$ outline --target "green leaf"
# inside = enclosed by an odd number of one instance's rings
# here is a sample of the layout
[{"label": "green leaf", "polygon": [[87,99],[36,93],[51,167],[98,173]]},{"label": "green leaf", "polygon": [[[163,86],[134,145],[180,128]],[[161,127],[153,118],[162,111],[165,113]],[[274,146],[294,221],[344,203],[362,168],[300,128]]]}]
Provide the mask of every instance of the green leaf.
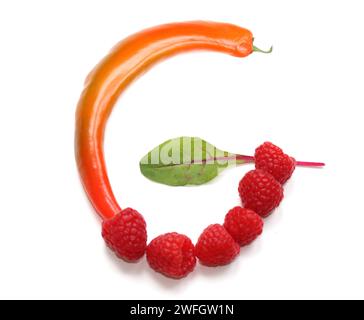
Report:
[{"label": "green leaf", "polygon": [[168,140],[155,148],[142,158],[140,162],[140,169],[143,175],[149,179],[156,182],[172,186],[199,185],[206,183],[218,176],[220,172],[230,166],[240,164],[246,161],[238,159],[238,155],[221,150],[204,140],[196,137],[181,137],[174,139]]}]

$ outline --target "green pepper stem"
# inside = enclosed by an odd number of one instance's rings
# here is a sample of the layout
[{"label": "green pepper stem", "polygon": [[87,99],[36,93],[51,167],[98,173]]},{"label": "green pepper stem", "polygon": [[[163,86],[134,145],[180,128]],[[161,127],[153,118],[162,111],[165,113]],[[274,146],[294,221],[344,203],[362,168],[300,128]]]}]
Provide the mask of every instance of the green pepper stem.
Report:
[{"label": "green pepper stem", "polygon": [[271,46],[269,50],[265,51],[267,50],[264,50],[260,49],[253,45],[253,52],[258,52],[268,54],[272,52],[273,50],[273,46]]}]

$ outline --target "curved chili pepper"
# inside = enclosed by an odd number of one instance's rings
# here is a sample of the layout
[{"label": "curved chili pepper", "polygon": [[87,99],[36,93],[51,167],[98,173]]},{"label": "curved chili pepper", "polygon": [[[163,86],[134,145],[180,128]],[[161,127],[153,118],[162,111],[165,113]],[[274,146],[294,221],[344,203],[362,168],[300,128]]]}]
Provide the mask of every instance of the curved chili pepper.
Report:
[{"label": "curved chili pepper", "polygon": [[90,74],[86,79],[85,88],[79,101],[76,116],[75,150],[78,168],[83,185],[93,206],[102,219],[110,219],[121,211],[113,193],[108,177],[104,157],[104,134],[107,121],[117,99],[129,84],[140,75],[159,61],[177,54],[193,50],[207,50],[220,52],[239,57],[246,57],[254,51],[262,51],[253,46],[253,36],[249,30],[231,24],[198,21],[194,22],[176,23],[159,26],[145,30],[129,37],[118,44],[100,63]]}]

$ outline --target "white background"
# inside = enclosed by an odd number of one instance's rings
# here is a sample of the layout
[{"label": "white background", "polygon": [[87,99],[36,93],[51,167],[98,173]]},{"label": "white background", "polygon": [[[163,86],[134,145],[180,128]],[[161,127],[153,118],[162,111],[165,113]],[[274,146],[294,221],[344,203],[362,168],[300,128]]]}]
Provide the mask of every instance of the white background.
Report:
[{"label": "white background", "polygon": [[[191,1],[104,1],[15,1],[0,2],[0,298],[64,298],[159,299],[234,298],[238,299],[299,298],[364,298],[363,253],[364,238],[363,183],[363,92],[364,56],[362,1]],[[215,269],[198,266],[193,274],[181,281],[170,280],[151,271],[144,260],[137,264],[120,263],[106,248],[100,235],[100,222],[87,201],[79,181],[73,154],[74,112],[86,74],[120,39],[143,28],[163,23],[194,19],[204,19],[230,22],[252,29],[258,46],[265,48],[274,45],[274,53],[270,55],[255,54],[245,59],[210,53],[195,53],[177,57],[156,67],[133,85],[120,100],[110,121],[106,137],[106,157],[113,187],[122,207],[130,206],[139,210],[147,219],[149,239],[166,232],[175,231],[188,234],[194,242],[209,223],[221,222],[227,210],[238,204],[237,184],[251,165],[229,170],[214,182],[203,187],[171,188],[150,182],[139,173],[138,161],[149,150],[165,140],[182,135],[199,136],[228,151],[252,154],[255,147],[266,140],[272,141],[300,160],[325,161],[328,166],[322,170],[298,168],[293,178],[286,186],[286,199],[272,217],[266,220],[264,235],[249,248],[243,249],[238,259],[229,266]]]}]

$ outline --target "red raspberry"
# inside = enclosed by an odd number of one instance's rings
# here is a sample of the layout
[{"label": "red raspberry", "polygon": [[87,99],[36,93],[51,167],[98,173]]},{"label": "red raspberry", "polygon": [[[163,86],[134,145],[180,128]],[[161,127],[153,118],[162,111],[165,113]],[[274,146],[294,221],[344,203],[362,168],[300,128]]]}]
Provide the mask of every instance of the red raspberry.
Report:
[{"label": "red raspberry", "polygon": [[264,223],[260,216],[253,211],[245,208],[239,207],[235,207],[226,214],[224,225],[225,228],[234,239],[240,246],[244,246],[249,244],[255,240],[258,236],[262,234]]},{"label": "red raspberry", "polygon": [[196,247],[196,255],[199,259],[202,264],[208,266],[220,266],[228,264],[238,255],[240,251],[240,247],[234,240],[224,227],[218,224],[213,224],[215,225],[211,225],[205,229],[199,238]]},{"label": "red raspberry", "polygon": [[168,277],[178,279],[185,277],[194,270],[196,264],[195,249],[191,241],[187,236],[176,233],[168,233],[157,237],[147,246],[147,260],[151,268],[160,273]]},{"label": "red raspberry", "polygon": [[146,247],[147,237],[146,224],[142,215],[135,210],[127,208],[113,218],[103,222],[102,229],[102,235],[108,247],[115,252],[118,257],[130,262],[136,261],[144,255]]},{"label": "red raspberry", "polygon": [[240,181],[239,188],[239,193],[242,200],[246,208],[250,209],[254,211],[263,217],[267,217],[276,207],[278,207],[284,196],[283,191],[283,187],[273,176],[266,172],[261,170],[252,170],[246,174],[244,178]]},{"label": "red raspberry", "polygon": [[260,169],[269,173],[279,182],[283,184],[291,177],[295,169],[296,163],[295,159],[285,154],[280,148],[269,142],[266,142],[255,150],[255,161],[256,169]]}]

